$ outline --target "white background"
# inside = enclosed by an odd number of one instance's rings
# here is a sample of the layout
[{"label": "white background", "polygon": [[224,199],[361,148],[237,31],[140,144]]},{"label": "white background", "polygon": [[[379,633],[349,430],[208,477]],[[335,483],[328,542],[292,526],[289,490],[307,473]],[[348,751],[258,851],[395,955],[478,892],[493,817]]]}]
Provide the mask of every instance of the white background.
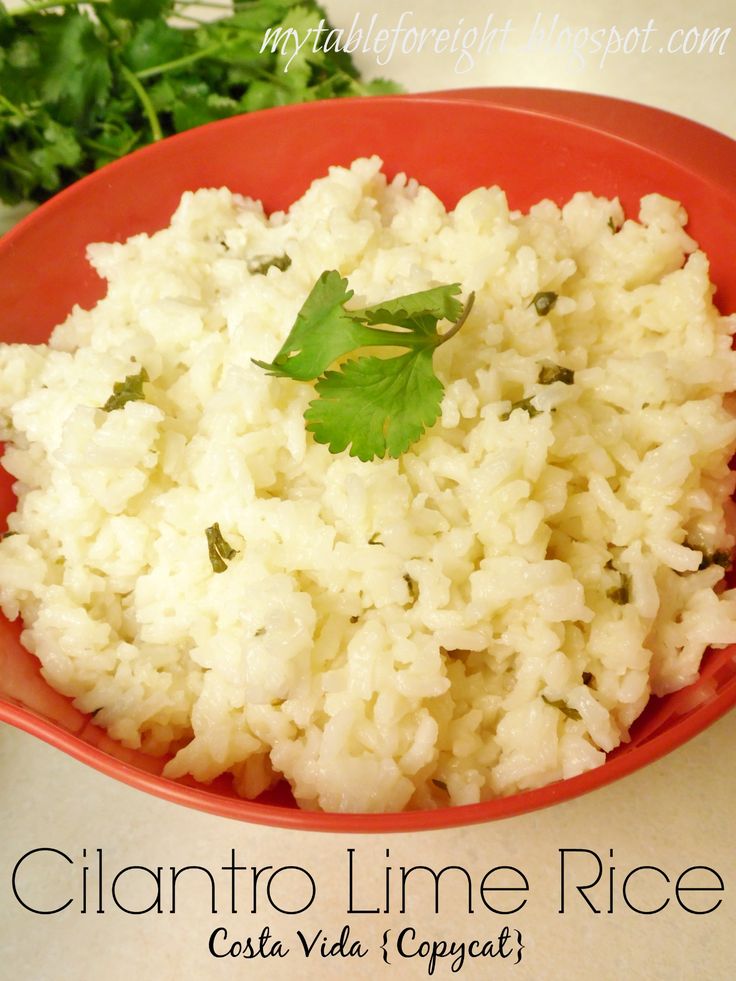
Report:
[{"label": "white background", "polygon": [[[383,929],[412,925],[424,936],[467,940],[494,936],[505,922],[522,930],[526,947],[520,966],[498,961],[469,963],[457,977],[617,981],[621,979],[725,981],[734,976],[733,933],[736,882],[733,819],[736,803],[735,712],[661,762],[591,795],[535,814],[478,827],[411,836],[351,837],[300,834],[249,826],[180,808],[116,784],[14,729],[0,727],[0,778],[3,788],[0,823],[0,976],[15,981],[217,978],[368,977],[422,978],[427,974],[417,959],[385,967],[374,952]],[[724,55],[613,55],[602,68],[591,58],[583,68],[568,56],[523,48],[537,13],[577,28],[644,27],[651,16],[663,39],[676,28],[736,26],[735,0],[703,0],[698,4],[660,0],[566,0],[489,4],[463,0],[402,3],[335,0],[326,4],[334,23],[348,27],[357,11],[366,22],[374,12],[390,28],[404,8],[413,12],[414,26],[483,25],[490,12],[500,24],[511,16],[515,33],[505,52],[479,59],[471,72],[457,74],[453,55],[398,55],[381,69],[365,54],[356,59],[366,75],[388,75],[415,91],[477,85],[519,85],[577,89],[638,100],[694,118],[736,137],[736,35],[729,38]],[[297,918],[278,917],[264,904],[257,914],[211,915],[207,893],[191,884],[181,895],[176,914],[129,916],[112,909],[102,915],[79,912],[84,849],[103,849],[109,877],[126,865],[164,866],[202,865],[217,871],[235,847],[242,865],[302,865],[314,874],[319,891],[311,909]],[[427,889],[408,912],[347,917],[346,848],[357,848],[360,887],[371,902],[386,865],[463,865],[479,880],[487,869],[506,863],[524,870],[530,882],[529,901],[521,914],[505,919],[477,909],[470,917],[460,888],[449,889],[439,917],[429,908]],[[267,925],[291,941],[296,928],[335,936],[346,921],[373,951],[365,960],[213,960],[206,950],[209,933],[220,924],[241,939]],[[619,889],[624,874],[639,864],[657,866],[673,880],[689,865],[713,866],[726,882],[723,904],[714,914],[700,917],[684,913],[673,901],[657,916],[639,916],[623,906]],[[596,915],[579,900],[559,915],[559,852],[560,848],[589,848],[616,867],[615,912]],[[75,861],[71,867],[60,859],[35,868],[30,879],[38,897],[75,903],[63,914],[42,917],[22,910],[9,889],[11,869],[23,853],[40,846],[61,849]],[[653,905],[673,894],[654,872],[638,898]],[[443,965],[434,977],[453,977]],[[597,893],[604,910],[608,895]]]}]

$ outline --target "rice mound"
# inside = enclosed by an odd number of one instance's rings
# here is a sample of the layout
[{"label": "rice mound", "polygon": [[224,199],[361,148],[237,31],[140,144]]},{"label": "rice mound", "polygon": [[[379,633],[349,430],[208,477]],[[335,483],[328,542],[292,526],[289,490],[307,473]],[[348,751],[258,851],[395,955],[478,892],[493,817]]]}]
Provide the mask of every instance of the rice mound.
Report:
[{"label": "rice mound", "polygon": [[[284,776],[301,807],[338,811],[380,811],[468,804],[569,777],[604,763],[654,693],[668,693],[695,680],[705,647],[736,643],[736,590],[722,589],[724,570],[712,555],[734,548],[727,515],[736,479],[727,466],[736,445],[736,422],[723,397],[736,388],[735,317],[721,317],[713,305],[707,260],[686,233],[682,206],[656,194],[643,198],[638,222],[624,219],[619,203],[579,192],[563,208],[544,200],[524,215],[510,212],[502,189],[474,189],[450,213],[430,190],[401,175],[388,182],[376,157],[333,169],[286,212],[266,216],[259,203],[222,189],[186,193],[167,230],[88,248],[90,261],[108,283],[107,295],[91,311],[75,308],[46,346],[4,345],[0,351],[0,424],[19,502],[0,547],[0,600],[6,617],[24,619],[23,644],[40,658],[45,678],[124,745],[171,756],[165,774],[207,781],[230,771],[238,794],[252,798]],[[454,281],[477,298],[461,334],[435,353],[436,370],[446,389],[440,421],[401,458],[365,463],[315,444],[302,419],[314,386],[266,375],[251,359],[272,360],[315,280],[327,268],[348,276],[356,307]],[[144,366],[149,377],[144,399],[112,412],[101,411],[115,384]],[[204,530],[216,521],[237,553],[223,574],[212,573]],[[574,383],[539,383],[540,367],[551,362],[574,371]],[[288,254],[290,268],[252,272],[257,257]],[[531,300],[541,290],[559,294],[554,310],[540,317]],[[536,415],[511,405],[532,397]]]}]

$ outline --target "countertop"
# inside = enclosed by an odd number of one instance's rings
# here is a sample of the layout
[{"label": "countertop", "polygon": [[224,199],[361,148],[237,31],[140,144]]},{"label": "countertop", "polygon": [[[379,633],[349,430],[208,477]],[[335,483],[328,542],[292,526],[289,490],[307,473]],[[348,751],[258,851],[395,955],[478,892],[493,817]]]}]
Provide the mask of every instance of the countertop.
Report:
[{"label": "countertop", "polygon": [[[589,795],[539,812],[481,826],[416,835],[352,836],[308,835],[242,824],[175,806],[116,783],[11,727],[0,727],[0,773],[4,789],[0,809],[0,976],[11,981],[83,981],[88,978],[122,979],[311,978],[428,977],[428,960],[420,954],[382,961],[380,946],[384,931],[405,931],[405,954],[422,950],[421,941],[498,941],[505,925],[511,934],[495,958],[467,957],[455,975],[472,980],[499,977],[556,981],[639,979],[724,981],[734,976],[733,931],[736,908],[736,854],[732,839],[736,789],[736,712],[732,712],[701,735],[650,767]],[[488,4],[457,0],[451,5],[433,0],[406,7],[404,26],[502,28],[509,20],[506,44],[459,61],[453,53],[398,52],[382,67],[369,52],[355,57],[365,74],[393,77],[414,92],[490,84],[574,89],[629,98],[688,116],[736,138],[736,8],[732,0],[704,0],[696,7],[681,0],[603,0],[594,5],[573,0]],[[359,6],[356,0],[334,0],[325,4],[335,25],[349,27],[357,15],[365,27],[375,14],[380,26],[394,27],[405,7],[383,0]],[[633,44],[632,27],[640,28],[639,50],[608,54],[562,51],[564,39],[600,31],[604,42],[614,27]],[[258,936],[265,927],[293,951],[285,958],[218,956],[234,941]],[[436,870],[458,866],[444,874],[437,913],[428,880],[410,889],[402,912],[397,869],[422,864]],[[666,53],[667,39],[719,27],[720,52]],[[527,891],[483,892],[483,876],[496,866],[509,866],[507,885],[529,884]],[[161,867],[162,912],[124,913],[116,905],[139,908],[151,901],[156,868]],[[235,915],[223,868],[232,863],[232,849],[243,871]],[[72,900],[64,911],[45,915],[25,909],[12,892],[12,870],[26,854],[38,849],[21,863],[15,889],[28,905],[47,910]],[[321,956],[347,926],[342,950],[361,944],[366,956]],[[171,913],[171,867],[202,866],[185,874]],[[438,963],[434,976],[450,978],[459,953]],[[299,867],[275,876],[269,902],[268,876],[285,865]],[[306,958],[297,930],[316,945]],[[99,855],[102,859],[102,912],[98,912]],[[574,887],[591,883],[600,867],[601,880],[584,894]],[[113,887],[116,874],[128,865],[142,868],[127,874]],[[525,944],[519,964],[510,949],[518,950],[517,929]],[[206,870],[217,880],[214,913],[209,879]],[[252,867],[265,869],[252,892]],[[685,885],[710,886],[710,892],[685,892]],[[647,25],[651,49],[640,50]],[[692,866],[704,867],[679,881],[678,877]],[[659,912],[636,913],[630,905]]]}]

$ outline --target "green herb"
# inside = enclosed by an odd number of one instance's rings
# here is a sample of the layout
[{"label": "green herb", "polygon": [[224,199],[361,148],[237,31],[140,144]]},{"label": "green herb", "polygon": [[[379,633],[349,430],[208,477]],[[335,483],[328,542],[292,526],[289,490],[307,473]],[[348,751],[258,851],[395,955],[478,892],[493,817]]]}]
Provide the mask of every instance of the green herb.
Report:
[{"label": "green herb", "polygon": [[403,577],[407,584],[412,605],[416,602],[419,596],[419,587],[417,581],[407,573]]},{"label": "green herb", "polygon": [[575,720],[581,720],[581,715],[577,710],[568,706],[564,701],[555,700],[555,701],[549,699],[542,694],[542,698],[545,703],[557,709],[568,718]]},{"label": "green herb", "polygon": [[552,384],[559,381],[566,385],[570,385],[574,383],[574,370],[560,366],[551,362],[546,362],[541,366],[538,379],[539,384],[547,385]]},{"label": "green herb", "polygon": [[[321,6],[313,0],[235,0],[232,12],[223,2],[221,19],[203,24],[186,9],[193,5],[179,0],[91,0],[87,4],[62,0],[27,0],[25,6],[10,11],[0,2],[0,200],[12,205],[26,199],[41,201],[88,172],[143,145],[200,124],[256,109],[327,98],[395,92],[399,87],[383,80],[363,83],[347,52],[323,49],[331,27]],[[174,27],[166,21],[174,14],[186,20],[186,27]],[[323,28],[316,51],[314,42],[321,23]]]},{"label": "green herb", "polygon": [[270,268],[274,267],[283,272],[290,267],[292,260],[286,253],[280,256],[258,256],[254,257],[248,261],[248,271],[252,274],[265,275]]},{"label": "green herb", "polygon": [[532,418],[540,414],[541,410],[534,406],[532,399],[533,399],[533,395],[515,402],[513,402],[509,410],[501,415],[500,419],[504,421],[508,420],[512,412],[518,409],[525,411]]},{"label": "green herb", "polygon": [[143,367],[137,375],[128,375],[123,382],[116,382],[113,386],[113,393],[102,407],[104,411],[109,412],[123,408],[129,402],[145,399],[142,387],[149,379],[147,371]]},{"label": "green herb", "polygon": [[703,552],[703,557],[698,568],[702,570],[712,565],[718,565],[725,569],[730,569],[732,564],[731,556],[727,551],[717,550],[711,554]]},{"label": "green herb", "polygon": [[613,219],[613,217],[609,217],[607,224],[610,229],[612,233],[616,233],[617,229],[617,227]]},{"label": "green herb", "polygon": [[631,580],[629,576],[621,573],[621,585],[608,589],[606,594],[608,598],[618,605],[625,605],[630,602]]},{"label": "green herb", "polygon": [[547,315],[554,307],[558,298],[558,294],[550,291],[543,291],[536,293],[530,305],[534,305],[536,311],[538,315],[543,316]]},{"label": "green herb", "polygon": [[219,573],[226,571],[227,567],[226,560],[232,559],[237,552],[226,542],[221,533],[218,522],[205,529],[208,547],[209,558],[214,572]]},{"label": "green herb", "polygon": [[[318,379],[315,388],[318,398],[312,401],[305,413],[306,426],[317,442],[328,444],[331,453],[343,452],[350,445],[350,454],[364,461],[386,456],[398,457],[410,447],[438,418],[444,390],[432,367],[434,350],[458,332],[472,308],[473,293],[464,307],[456,297],[461,288],[457,283],[403,296],[366,308],[348,311],[344,305],[354,296],[346,280],[335,270],[323,272],[304,303],[285,342],[271,362],[253,361],[271,375],[306,381]],[[344,355],[365,347],[406,347],[407,353],[392,357],[361,357],[344,362],[337,371],[326,368]],[[436,328],[441,319],[451,320],[453,326],[441,335]],[[381,324],[400,328],[396,330],[376,329]]]}]

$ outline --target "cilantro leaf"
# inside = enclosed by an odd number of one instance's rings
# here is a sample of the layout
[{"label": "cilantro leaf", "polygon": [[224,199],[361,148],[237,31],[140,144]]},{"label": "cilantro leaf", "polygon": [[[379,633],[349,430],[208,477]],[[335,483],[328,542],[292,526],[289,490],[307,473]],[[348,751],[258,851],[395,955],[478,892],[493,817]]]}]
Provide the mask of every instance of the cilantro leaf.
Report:
[{"label": "cilantro leaf", "polygon": [[371,341],[370,333],[343,306],[353,295],[346,280],[335,270],[323,272],[312,289],[301,309],[286,341],[271,363],[255,361],[257,365],[271,374],[305,381],[316,378],[324,372],[326,368],[341,356]]},{"label": "cilantro leaf", "polygon": [[332,453],[342,452],[350,445],[350,454],[364,461],[389,456],[396,458],[406,451],[438,419],[444,388],[434,372],[432,362],[433,348],[422,348],[392,358],[364,357],[346,362],[339,371],[329,371],[315,384],[319,399],[311,402],[305,414],[308,429],[318,443],[327,443]]},{"label": "cilantro leaf", "polygon": [[436,334],[437,320],[446,319],[455,322],[462,312],[463,304],[455,297],[461,292],[459,283],[448,286],[438,287],[404,296],[363,309],[359,312],[368,324],[390,324],[417,331],[426,336]]},{"label": "cilantro leaf", "polygon": [[137,21],[166,16],[170,13],[174,5],[173,0],[111,0],[110,5],[112,11],[115,16],[132,21]]},{"label": "cilantro leaf", "polygon": [[[306,426],[317,442],[326,443],[334,454],[350,448],[350,454],[366,461],[388,455],[398,457],[437,420],[444,389],[433,369],[433,351],[456,334],[472,309],[473,293],[464,307],[456,297],[462,287],[456,283],[406,295],[364,309],[348,310],[344,306],[354,295],[347,282],[335,269],[323,272],[305,301],[286,340],[272,362],[253,361],[270,374],[308,382],[325,372],[314,386],[319,397],[311,402],[305,413]],[[362,357],[346,361],[338,370],[325,371],[329,365],[344,355],[361,347],[406,347],[406,353],[392,357]],[[454,320],[453,326],[441,335],[437,330],[438,322],[446,317]],[[400,328],[400,330],[376,329],[378,323]]]},{"label": "cilantro leaf", "polygon": [[131,38],[122,51],[122,59],[135,73],[158,65],[170,62],[182,56],[187,48],[186,37],[183,32],[169,26],[165,21],[146,19],[137,24]]},{"label": "cilantro leaf", "polygon": [[112,78],[107,48],[90,19],[78,12],[68,10],[60,15],[39,17],[36,31],[40,52],[40,93],[42,100],[56,107],[56,119],[62,123],[75,125],[90,114],[106,98],[111,86]]},{"label": "cilantro leaf", "polygon": [[30,152],[30,159],[43,173],[42,181],[47,189],[52,190],[60,186],[61,182],[60,168],[73,168],[81,159],[82,151],[74,132],[71,128],[63,126],[50,119],[42,132],[46,144]]},{"label": "cilantro leaf", "polygon": [[220,119],[226,118],[238,112],[238,103],[227,96],[222,96],[210,91],[206,83],[196,83],[180,89],[173,111],[173,121],[176,131],[180,132]]},{"label": "cilantro leaf", "polygon": [[[320,10],[310,9],[300,4],[292,9],[284,18],[280,26],[283,32],[292,29],[295,33],[291,35],[292,43],[282,45],[277,55],[277,70],[283,74],[291,85],[303,87],[307,84],[312,68],[312,63],[318,63],[323,56],[320,50],[314,51],[313,35],[308,32],[318,30],[320,21]],[[298,42],[307,39],[299,48]]]}]

